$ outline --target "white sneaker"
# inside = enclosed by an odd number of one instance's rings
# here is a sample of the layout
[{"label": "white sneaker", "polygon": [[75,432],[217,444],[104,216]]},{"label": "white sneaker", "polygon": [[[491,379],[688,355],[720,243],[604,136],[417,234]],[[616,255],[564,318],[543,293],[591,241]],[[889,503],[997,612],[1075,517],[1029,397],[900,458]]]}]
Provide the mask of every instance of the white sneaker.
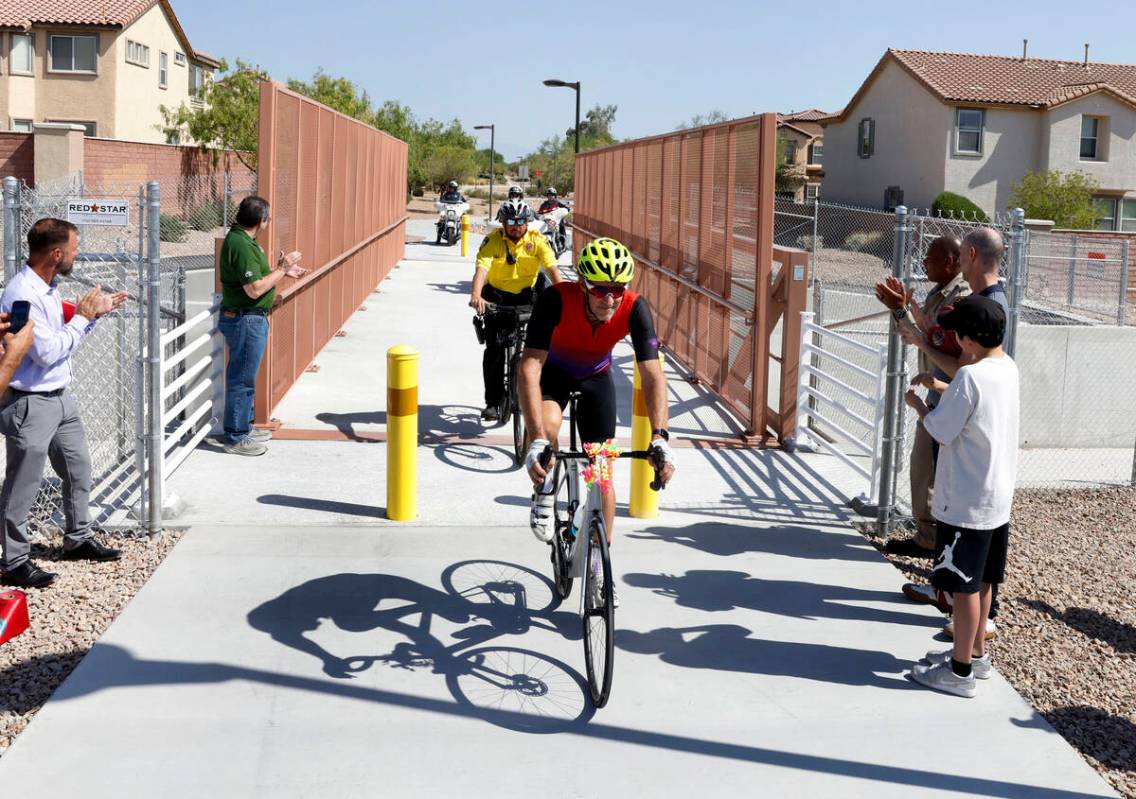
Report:
[{"label": "white sneaker", "polygon": [[530,509],[530,527],[535,537],[546,544],[552,542],[554,535],[554,494],[537,492],[533,494]]},{"label": "white sneaker", "polygon": [[[993,619],[987,619],[984,638],[988,641],[996,637],[997,633],[997,625]],[[952,640],[954,639],[954,627],[953,618],[943,626],[943,633]]]},{"label": "white sneaker", "polygon": [[257,442],[246,436],[236,443],[224,445],[224,451],[231,454],[235,454],[245,456],[257,456],[262,455],[267,452],[267,445]]},{"label": "white sneaker", "polygon": [[[941,664],[949,665],[953,655],[953,648],[948,650],[928,652],[921,662],[916,664],[913,668],[926,670],[933,666]],[[988,652],[981,658],[973,657],[971,661],[973,674],[976,679],[985,680],[990,678],[993,670],[991,657]]]},{"label": "white sneaker", "polygon": [[948,663],[934,665],[924,669],[915,668],[910,673],[912,680],[920,684],[933,689],[965,698],[974,698],[977,693],[976,679],[973,673],[967,677],[961,677],[955,674]]}]

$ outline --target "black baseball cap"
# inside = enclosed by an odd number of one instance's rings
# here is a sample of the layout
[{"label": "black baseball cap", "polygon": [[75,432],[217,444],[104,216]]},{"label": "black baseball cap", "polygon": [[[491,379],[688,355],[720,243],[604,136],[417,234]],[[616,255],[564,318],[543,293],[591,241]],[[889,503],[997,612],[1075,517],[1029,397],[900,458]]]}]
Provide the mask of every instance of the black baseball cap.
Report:
[{"label": "black baseball cap", "polygon": [[965,336],[988,348],[1000,346],[1003,342],[1006,326],[1006,315],[1002,307],[997,301],[975,293],[957,302],[951,310],[939,316],[939,323],[943,329],[954,331],[958,336]]}]

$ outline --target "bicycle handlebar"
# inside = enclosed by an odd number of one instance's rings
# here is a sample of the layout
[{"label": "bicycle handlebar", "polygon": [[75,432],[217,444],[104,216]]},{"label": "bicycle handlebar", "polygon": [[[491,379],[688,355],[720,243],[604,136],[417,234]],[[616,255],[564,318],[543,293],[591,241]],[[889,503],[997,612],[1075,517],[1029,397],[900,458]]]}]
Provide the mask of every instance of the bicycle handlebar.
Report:
[{"label": "bicycle handlebar", "polygon": [[[547,446],[539,458],[542,468],[547,468],[554,454],[557,458],[565,460],[590,460],[595,457],[579,451],[559,451],[554,453],[551,446]],[[619,457],[650,461],[653,453],[648,450],[639,450],[620,453]],[[655,474],[655,478],[650,485],[651,489],[657,492],[666,488],[666,484],[661,480],[661,468],[652,464]]]}]

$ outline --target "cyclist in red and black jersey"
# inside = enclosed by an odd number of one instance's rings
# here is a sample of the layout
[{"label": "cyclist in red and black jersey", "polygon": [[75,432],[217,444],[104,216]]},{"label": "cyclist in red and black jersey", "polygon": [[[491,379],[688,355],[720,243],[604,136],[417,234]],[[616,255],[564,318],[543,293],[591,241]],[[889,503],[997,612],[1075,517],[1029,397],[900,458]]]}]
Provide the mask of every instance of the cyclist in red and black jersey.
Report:
[{"label": "cyclist in red and black jersey", "polygon": [[[643,394],[653,431],[651,447],[664,484],[674,473],[674,457],[668,443],[666,381],[658,358],[659,346],[650,310],[645,300],[627,287],[634,275],[634,261],[626,247],[611,238],[599,238],[582,248],[577,266],[580,282],[561,282],[543,293],[532,311],[520,367],[520,400],[526,424],[533,438],[525,463],[535,487],[530,521],[534,534],[545,543],[552,540],[553,464],[543,468],[539,460],[546,447],[556,442],[570,391],[580,391],[577,424],[583,443],[602,443],[614,438],[616,429],[615,387],[611,373],[613,346],[630,334],[641,375]],[[603,511],[610,540],[616,501],[613,489],[604,494]]]}]

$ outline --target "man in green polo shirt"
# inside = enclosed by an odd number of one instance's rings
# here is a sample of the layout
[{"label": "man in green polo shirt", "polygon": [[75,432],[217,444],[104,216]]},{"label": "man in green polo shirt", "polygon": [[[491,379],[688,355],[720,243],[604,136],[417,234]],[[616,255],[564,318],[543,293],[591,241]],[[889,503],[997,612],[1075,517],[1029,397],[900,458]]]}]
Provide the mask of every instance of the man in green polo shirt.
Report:
[{"label": "man in green polo shirt", "polygon": [[268,314],[275,301],[275,287],[283,277],[300,278],[309,271],[298,266],[301,252],[280,253],[275,269],[270,269],[266,254],[255,238],[269,221],[269,205],[262,197],[250,196],[241,201],[235,223],[226,237],[220,255],[220,277],[222,288],[222,300],[218,329],[224,337],[228,353],[225,393],[224,428],[224,449],[230,453],[249,456],[261,455],[268,450],[265,443],[272,435],[267,431],[254,430],[252,426],[256,378],[266,345],[269,325]]}]

